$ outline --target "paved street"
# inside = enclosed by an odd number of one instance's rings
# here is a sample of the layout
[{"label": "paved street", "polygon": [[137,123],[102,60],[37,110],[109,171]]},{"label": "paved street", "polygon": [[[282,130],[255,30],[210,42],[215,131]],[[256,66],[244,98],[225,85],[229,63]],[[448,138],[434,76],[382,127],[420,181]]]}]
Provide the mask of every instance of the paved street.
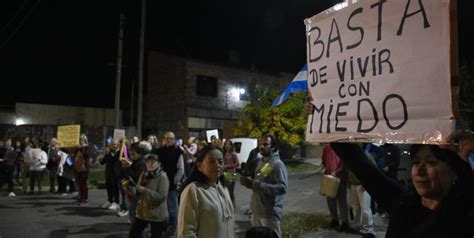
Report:
[{"label": "paved street", "polygon": [[[126,217],[117,217],[114,212],[98,207],[105,201],[106,195],[105,190],[91,189],[89,193],[90,204],[85,207],[79,207],[73,199],[72,195],[64,196],[50,194],[40,195],[22,195],[12,198],[7,197],[5,190],[0,195],[0,238],[21,237],[33,237],[37,238],[48,237],[105,237],[109,238],[118,237],[127,237],[129,226]],[[293,211],[311,213],[316,212],[327,213],[326,199],[318,194],[321,175],[291,174],[289,178],[289,191],[286,197],[285,212]],[[248,216],[243,214],[249,208],[250,190],[242,187],[239,183],[235,188],[237,210],[236,215],[236,232],[239,238],[250,225]],[[314,233],[304,234],[304,237],[360,237],[360,236],[330,231],[323,231]],[[378,226],[377,230],[383,231],[377,237],[383,237],[384,226]],[[383,225],[380,220],[375,222]]]}]

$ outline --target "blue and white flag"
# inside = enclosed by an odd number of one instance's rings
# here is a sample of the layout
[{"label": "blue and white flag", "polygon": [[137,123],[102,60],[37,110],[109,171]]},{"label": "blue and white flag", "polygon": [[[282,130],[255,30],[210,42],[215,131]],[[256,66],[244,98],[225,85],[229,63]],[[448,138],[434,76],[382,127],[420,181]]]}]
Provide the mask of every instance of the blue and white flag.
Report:
[{"label": "blue and white flag", "polygon": [[284,90],[281,95],[280,95],[274,100],[272,104],[272,108],[278,106],[288,100],[290,94],[294,92],[301,92],[306,91],[308,90],[307,85],[307,77],[308,69],[306,63],[300,70],[293,80],[291,82]]}]

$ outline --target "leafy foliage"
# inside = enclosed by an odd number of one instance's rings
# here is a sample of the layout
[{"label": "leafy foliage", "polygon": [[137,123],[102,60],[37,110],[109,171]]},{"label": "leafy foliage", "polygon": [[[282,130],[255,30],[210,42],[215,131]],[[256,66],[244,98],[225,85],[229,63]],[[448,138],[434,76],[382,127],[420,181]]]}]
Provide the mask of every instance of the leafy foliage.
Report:
[{"label": "leafy foliage", "polygon": [[258,137],[268,134],[276,137],[279,143],[290,145],[291,147],[295,147],[301,144],[304,140],[304,135],[306,127],[306,122],[307,118],[304,114],[304,106],[303,99],[306,93],[296,93],[291,96],[288,101],[275,108],[271,108],[272,101],[277,97],[279,92],[276,90],[265,91],[260,97],[255,98],[242,110],[239,123],[234,129],[234,135],[238,136],[259,138]]}]

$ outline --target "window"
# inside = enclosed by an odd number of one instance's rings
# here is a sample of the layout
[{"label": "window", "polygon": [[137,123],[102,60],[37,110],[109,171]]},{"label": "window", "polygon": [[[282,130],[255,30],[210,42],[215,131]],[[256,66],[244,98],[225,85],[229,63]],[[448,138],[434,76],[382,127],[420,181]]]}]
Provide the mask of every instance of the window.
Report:
[{"label": "window", "polygon": [[213,97],[217,97],[217,78],[208,76],[201,75],[197,75],[196,90],[196,94],[199,96]]}]

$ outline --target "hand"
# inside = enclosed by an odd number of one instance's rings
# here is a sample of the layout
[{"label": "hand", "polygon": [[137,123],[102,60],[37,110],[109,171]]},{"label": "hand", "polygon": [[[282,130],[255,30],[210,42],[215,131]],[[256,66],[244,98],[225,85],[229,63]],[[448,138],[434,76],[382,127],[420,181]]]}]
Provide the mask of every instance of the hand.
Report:
[{"label": "hand", "polygon": [[250,189],[252,189],[252,180],[251,182],[250,178],[243,176],[241,176],[239,180],[240,184]]},{"label": "hand", "polygon": [[[452,132],[447,138],[447,142],[452,144],[449,146],[443,146],[443,148],[449,148],[453,149],[458,152],[458,153],[463,160],[468,161],[469,153],[474,152],[474,132],[473,132],[469,130],[459,130]],[[453,143],[455,139],[459,139],[459,143],[457,146]]]},{"label": "hand", "polygon": [[123,159],[121,162],[122,168],[127,168],[131,167],[131,162],[126,159]]},{"label": "hand", "polygon": [[259,189],[260,189],[260,181],[255,179],[252,181],[252,187],[254,190]]},{"label": "hand", "polygon": [[136,188],[139,193],[145,193],[147,189],[146,188],[146,187],[139,185],[137,185]]},{"label": "hand", "polygon": [[331,174],[332,176],[336,176],[336,172],[331,172]]}]

